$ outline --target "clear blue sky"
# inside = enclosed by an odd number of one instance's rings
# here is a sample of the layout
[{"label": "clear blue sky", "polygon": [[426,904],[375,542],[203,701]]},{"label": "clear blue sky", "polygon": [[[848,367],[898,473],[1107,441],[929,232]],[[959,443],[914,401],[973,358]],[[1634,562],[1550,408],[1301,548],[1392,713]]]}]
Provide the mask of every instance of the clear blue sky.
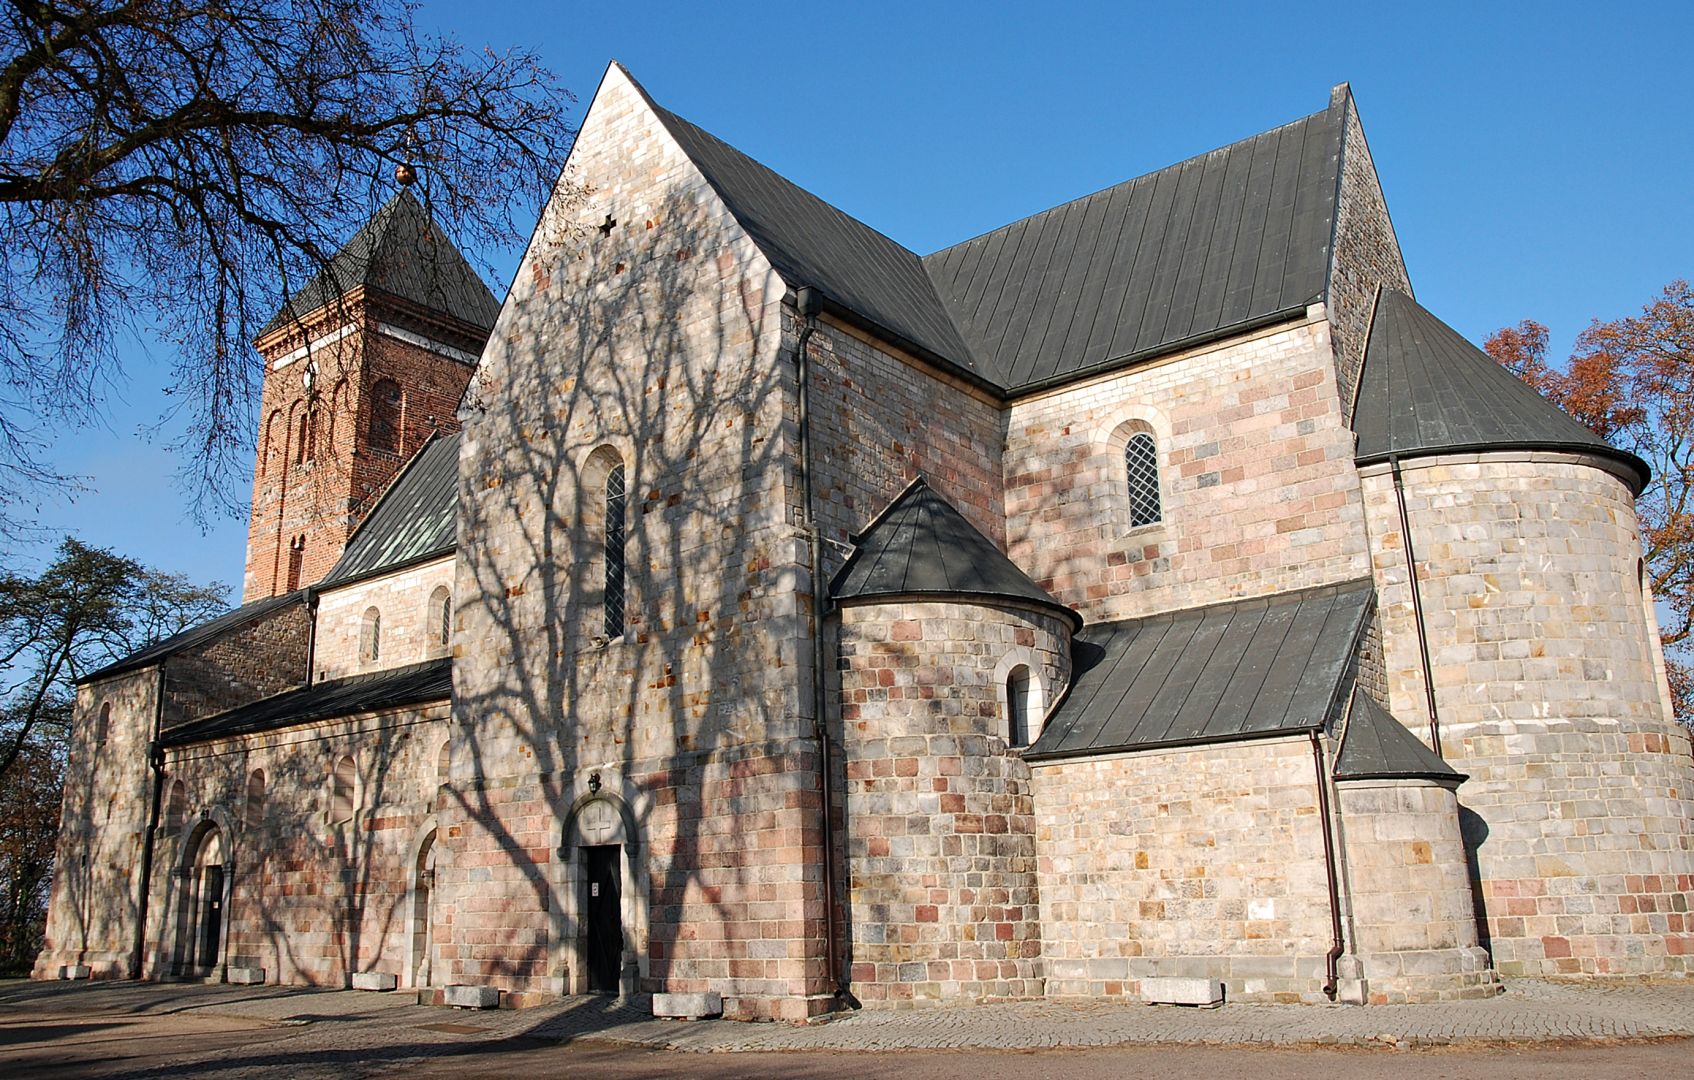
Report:
[{"label": "clear blue sky", "polygon": [[[1694,6],[1545,3],[1516,5],[1369,4],[878,4],[425,2],[420,21],[476,45],[533,47],[576,93],[581,117],[609,57],[623,61],[657,100],[921,254],[1324,107],[1333,83],[1351,81],[1419,300],[1474,340],[1527,316],[1549,323],[1557,356],[1589,319],[1635,312],[1670,279],[1694,275],[1694,157],[1688,102]],[[136,433],[160,415],[168,350],[133,357],[131,385],[113,402],[105,428],[64,437],[55,458],[62,469],[91,476],[91,493],[42,507],[40,522],[162,567],[240,585],[246,522],[226,520],[204,536],[187,520],[171,457]],[[518,252],[499,259],[508,276]]]}]

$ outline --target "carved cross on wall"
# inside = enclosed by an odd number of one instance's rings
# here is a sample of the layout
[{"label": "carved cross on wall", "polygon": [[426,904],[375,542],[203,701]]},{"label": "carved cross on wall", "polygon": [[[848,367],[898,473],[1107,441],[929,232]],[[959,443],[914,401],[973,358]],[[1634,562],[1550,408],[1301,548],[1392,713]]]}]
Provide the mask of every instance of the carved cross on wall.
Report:
[{"label": "carved cross on wall", "polygon": [[596,227],[602,236],[609,236],[611,232],[617,225],[617,221],[608,212],[603,223]]}]

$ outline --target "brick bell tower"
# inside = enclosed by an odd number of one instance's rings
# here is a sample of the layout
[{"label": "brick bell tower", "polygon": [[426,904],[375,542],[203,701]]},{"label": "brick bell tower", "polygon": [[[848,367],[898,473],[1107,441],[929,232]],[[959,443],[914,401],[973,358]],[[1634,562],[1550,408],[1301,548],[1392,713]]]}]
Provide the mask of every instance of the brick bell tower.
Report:
[{"label": "brick bell tower", "polygon": [[433,433],[457,430],[456,411],[501,306],[490,290],[413,195],[403,188],[291,299],[254,341],[265,367],[243,595],[244,603],[277,595],[319,581],[337,561],[351,532],[400,468]]}]

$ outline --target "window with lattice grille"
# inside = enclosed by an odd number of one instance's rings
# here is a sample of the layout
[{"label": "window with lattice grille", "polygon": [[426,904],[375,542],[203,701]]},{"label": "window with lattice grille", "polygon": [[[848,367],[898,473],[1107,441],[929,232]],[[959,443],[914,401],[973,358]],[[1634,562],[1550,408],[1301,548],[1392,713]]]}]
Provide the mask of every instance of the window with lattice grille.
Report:
[{"label": "window with lattice grille", "polygon": [[1162,515],[1156,444],[1152,434],[1139,432],[1131,436],[1126,445],[1125,454],[1127,473],[1127,487],[1130,503],[1130,524],[1133,528],[1160,522]]},{"label": "window with lattice grille", "polygon": [[620,463],[612,467],[608,474],[605,487],[605,583],[604,612],[605,632],[608,638],[618,638],[624,633],[625,541],[625,517],[626,495],[624,466]]}]

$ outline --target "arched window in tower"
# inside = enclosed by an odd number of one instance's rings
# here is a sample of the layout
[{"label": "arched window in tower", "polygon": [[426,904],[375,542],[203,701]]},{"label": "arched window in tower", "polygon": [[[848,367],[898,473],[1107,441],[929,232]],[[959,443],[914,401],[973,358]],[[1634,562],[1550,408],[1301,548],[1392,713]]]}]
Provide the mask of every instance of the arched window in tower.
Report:
[{"label": "arched window in tower", "polygon": [[353,758],[347,754],[336,760],[331,779],[331,792],[329,818],[331,824],[342,824],[351,820],[354,814],[356,779],[356,768]]},{"label": "arched window in tower", "polygon": [[430,595],[425,615],[426,625],[431,643],[439,649],[443,649],[450,643],[452,624],[452,608],[450,591],[444,586],[438,586]]},{"label": "arched window in tower", "polygon": [[1026,746],[1032,739],[1031,723],[1033,677],[1029,666],[1020,664],[1014,667],[1008,674],[1006,686],[1007,718],[1007,738],[1009,746]]},{"label": "arched window in tower", "polygon": [[305,535],[295,536],[290,542],[288,554],[285,591],[292,592],[300,588],[303,571],[305,540]]},{"label": "arched window in tower", "polygon": [[299,418],[296,431],[295,464],[302,464],[311,459],[311,453],[309,449],[309,412],[303,412]]},{"label": "arched window in tower", "polygon": [[382,379],[373,384],[371,411],[368,432],[368,442],[371,448],[396,453],[400,451],[400,437],[404,398],[401,388],[394,380]]},{"label": "arched window in tower", "polygon": [[280,437],[286,438],[286,432],[279,429],[281,425],[281,409],[271,411],[265,425],[259,458],[259,471],[261,476],[267,475],[272,456],[277,452],[276,440]]},{"label": "arched window in tower", "polygon": [[625,596],[625,518],[627,497],[625,483],[625,466],[620,462],[612,467],[608,473],[605,485],[605,529],[604,534],[605,562],[604,624],[607,638],[617,638],[623,634],[625,626],[624,600]]},{"label": "arched window in tower", "polygon": [[373,606],[366,609],[362,619],[360,642],[360,658],[363,663],[370,664],[380,660],[381,652],[381,613],[377,607]]},{"label": "arched window in tower", "polygon": [[112,708],[110,702],[103,702],[100,708],[97,718],[93,741],[93,745],[97,750],[104,747],[109,737]]},{"label": "arched window in tower", "polygon": [[250,827],[259,827],[263,822],[265,811],[266,779],[263,769],[256,769],[250,775],[247,782],[245,798],[244,821]]},{"label": "arched window in tower", "polygon": [[1140,430],[1129,437],[1125,449],[1126,477],[1130,508],[1130,524],[1131,528],[1158,523],[1162,518],[1162,509],[1156,444],[1153,435]]}]

